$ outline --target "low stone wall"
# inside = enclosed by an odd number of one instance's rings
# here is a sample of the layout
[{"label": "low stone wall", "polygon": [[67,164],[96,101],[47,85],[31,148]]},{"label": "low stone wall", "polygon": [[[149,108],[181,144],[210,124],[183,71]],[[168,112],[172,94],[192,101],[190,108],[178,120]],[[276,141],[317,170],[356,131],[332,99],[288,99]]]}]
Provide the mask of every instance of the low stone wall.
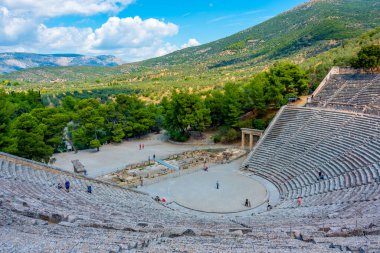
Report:
[{"label": "low stone wall", "polygon": [[207,143],[202,143],[198,142],[194,143],[190,142],[178,142],[168,139],[167,142],[177,145],[184,145],[199,146],[208,146],[217,145],[213,142]]}]

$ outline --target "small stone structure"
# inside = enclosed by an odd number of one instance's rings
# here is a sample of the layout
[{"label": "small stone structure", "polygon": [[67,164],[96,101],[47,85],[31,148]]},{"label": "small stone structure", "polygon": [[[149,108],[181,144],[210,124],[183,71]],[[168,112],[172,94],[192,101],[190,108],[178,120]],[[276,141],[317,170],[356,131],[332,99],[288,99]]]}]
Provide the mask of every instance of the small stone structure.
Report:
[{"label": "small stone structure", "polygon": [[77,160],[72,160],[71,163],[72,161],[74,172],[77,173],[82,174],[86,174],[86,171],[83,164],[79,162],[81,161]]},{"label": "small stone structure", "polygon": [[251,150],[253,147],[253,138],[254,136],[258,136],[259,138],[263,135],[264,131],[262,130],[246,128],[241,128],[242,135],[242,139],[241,148],[244,149],[245,147],[246,135],[249,135],[249,149]]}]

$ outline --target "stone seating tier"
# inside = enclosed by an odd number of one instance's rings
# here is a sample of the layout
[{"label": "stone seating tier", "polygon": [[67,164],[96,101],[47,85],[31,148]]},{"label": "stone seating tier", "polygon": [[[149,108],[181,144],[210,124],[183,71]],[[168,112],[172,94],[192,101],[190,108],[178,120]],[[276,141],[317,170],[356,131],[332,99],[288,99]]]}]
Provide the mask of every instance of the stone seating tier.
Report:
[{"label": "stone seating tier", "polygon": [[340,110],[347,110],[357,112],[366,112],[364,113],[379,115],[380,111],[379,109],[380,99],[380,74],[332,74],[330,78],[326,83],[311,99],[307,105],[307,107],[321,107],[332,108]]}]

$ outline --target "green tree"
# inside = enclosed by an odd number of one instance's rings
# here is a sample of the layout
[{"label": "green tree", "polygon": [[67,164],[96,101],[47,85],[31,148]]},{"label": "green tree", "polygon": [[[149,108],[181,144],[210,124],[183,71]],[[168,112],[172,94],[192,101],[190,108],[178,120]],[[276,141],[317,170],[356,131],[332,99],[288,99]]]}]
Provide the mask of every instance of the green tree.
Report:
[{"label": "green tree", "polygon": [[356,68],[361,68],[368,69],[372,71],[378,67],[380,66],[380,45],[371,45],[361,48],[361,49],[358,53],[357,57],[354,57],[351,61],[351,65]]},{"label": "green tree", "polygon": [[2,150],[9,145],[9,137],[11,118],[15,111],[15,105],[8,101],[8,97],[6,93],[2,90],[0,88],[0,150]]},{"label": "green tree", "polygon": [[224,95],[221,91],[217,90],[216,90],[214,91],[213,91],[206,97],[205,102],[206,107],[210,110],[210,115],[213,127],[214,126],[222,125],[224,122],[224,118],[221,112],[221,109],[224,105]]},{"label": "green tree", "polygon": [[274,82],[279,82],[281,86],[284,86],[287,94],[303,95],[308,89],[308,85],[309,81],[307,73],[298,65],[287,62],[278,62],[273,66],[267,74],[270,80]]},{"label": "green tree", "polygon": [[15,146],[13,151],[11,147],[12,153],[19,156],[37,161],[48,162],[50,158],[53,153],[53,148],[50,146],[45,144],[44,140],[44,136],[46,131],[46,125],[38,122],[38,120],[29,113],[25,113],[16,119],[14,123],[12,135],[13,135]]},{"label": "green tree", "polygon": [[123,129],[123,125],[126,121],[126,119],[124,115],[120,112],[116,110],[116,104],[114,101],[113,103],[107,104],[101,107],[100,110],[100,115],[104,118],[105,122],[105,128],[107,133],[108,139],[114,142],[121,142],[125,136],[124,130]]},{"label": "green tree", "polygon": [[271,105],[277,108],[287,103],[288,96],[296,96],[304,94],[308,90],[308,86],[309,80],[307,73],[297,65],[291,63],[285,62],[278,62],[265,73],[267,81],[264,87],[264,97],[267,105]]},{"label": "green tree", "polygon": [[261,73],[257,75],[244,86],[244,93],[243,91],[244,100],[243,107],[245,111],[248,111],[255,110],[260,113],[262,113],[266,111],[266,106],[264,92],[264,87],[269,85],[268,78],[267,78],[265,73]]},{"label": "green tree", "polygon": [[242,113],[242,105],[241,101],[242,95],[240,91],[239,86],[236,85],[231,83],[227,83],[224,87],[224,92],[223,107],[221,108],[221,112],[223,116],[223,120],[225,125],[231,126],[237,123],[239,119],[239,117]]},{"label": "green tree", "polygon": [[267,73],[268,83],[264,88],[264,97],[267,105],[269,106],[273,106],[277,108],[278,108],[287,103],[286,99],[283,94],[286,94],[286,90],[285,85],[282,84],[277,76],[268,74]]},{"label": "green tree", "polygon": [[100,110],[99,111],[100,104],[97,100],[93,99],[86,99],[79,102],[77,106],[77,113],[74,117],[75,128],[72,133],[73,137],[74,145],[76,145],[80,148],[87,148],[91,146],[91,140],[98,140],[102,144],[106,139],[106,133],[104,123],[105,121],[103,117],[99,114]]},{"label": "green tree", "polygon": [[202,131],[206,129],[211,123],[210,110],[206,108],[203,102],[199,96],[195,94],[191,94],[182,92],[173,92],[172,95],[171,100],[165,113],[164,125],[167,130],[169,130],[169,133],[178,133],[182,136],[188,136],[189,130],[198,131]]},{"label": "green tree", "polygon": [[98,152],[101,145],[100,141],[98,139],[94,139],[90,141],[90,147],[92,148],[96,148]]},{"label": "green tree", "polygon": [[243,113],[242,108],[242,103],[243,99],[241,90],[239,85],[231,83],[227,83],[221,91],[218,90],[211,92],[211,94],[206,97],[205,102],[206,107],[210,110],[211,119],[214,126],[220,125],[224,125],[231,126],[237,123],[239,116]]},{"label": "green tree", "polygon": [[64,137],[63,135],[64,129],[70,121],[72,117],[70,113],[65,113],[63,109],[53,108],[37,108],[33,110],[32,109],[31,113],[39,122],[44,124],[47,128],[44,139],[45,143],[51,146],[56,152],[64,150]]},{"label": "green tree", "polygon": [[125,136],[125,134],[123,130],[123,128],[121,124],[117,124],[113,126],[112,135],[112,141],[117,142],[121,142]]},{"label": "green tree", "polygon": [[67,111],[74,111],[74,110],[78,103],[78,100],[74,98],[71,96],[66,96],[66,97],[62,99],[62,103],[61,106]]},{"label": "green tree", "polygon": [[123,127],[124,131],[128,137],[136,136],[140,136],[149,132],[155,126],[156,122],[156,109],[151,106],[147,106],[140,100],[136,96],[122,95],[118,95],[116,99],[116,110],[122,114],[125,118],[125,121],[123,123]]}]

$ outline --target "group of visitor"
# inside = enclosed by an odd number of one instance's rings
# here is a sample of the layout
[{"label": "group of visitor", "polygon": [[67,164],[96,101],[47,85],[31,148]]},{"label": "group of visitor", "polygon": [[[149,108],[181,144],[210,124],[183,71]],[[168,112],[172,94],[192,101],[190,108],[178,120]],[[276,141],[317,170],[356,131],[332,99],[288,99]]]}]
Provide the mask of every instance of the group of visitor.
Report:
[{"label": "group of visitor", "polygon": [[[69,192],[70,190],[70,181],[68,180],[66,180],[65,184],[65,188],[66,192]],[[87,186],[87,191],[88,193],[92,193],[92,186],[90,185]],[[61,183],[58,183],[57,187],[60,191],[63,187]]]},{"label": "group of visitor", "polygon": [[165,203],[166,201],[166,199],[164,198],[161,199],[158,195],[154,198],[155,201],[160,202],[161,202]]}]

